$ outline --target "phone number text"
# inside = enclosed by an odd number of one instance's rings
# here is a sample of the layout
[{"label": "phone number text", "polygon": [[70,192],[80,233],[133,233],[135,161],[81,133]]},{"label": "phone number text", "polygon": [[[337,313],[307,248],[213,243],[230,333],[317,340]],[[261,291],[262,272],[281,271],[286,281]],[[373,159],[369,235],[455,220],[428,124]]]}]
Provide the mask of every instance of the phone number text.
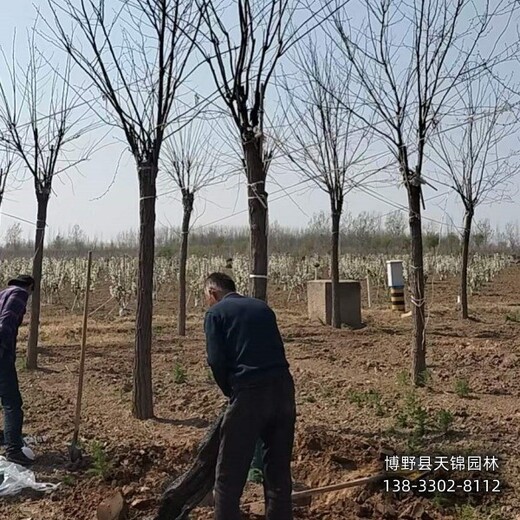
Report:
[{"label": "phone number text", "polygon": [[500,493],[500,480],[483,479],[479,480],[473,479],[460,480],[444,479],[420,479],[411,481],[406,479],[385,479],[383,482],[385,492],[398,493],[400,492],[405,493],[411,492],[426,493],[454,493],[458,492],[473,493]]}]

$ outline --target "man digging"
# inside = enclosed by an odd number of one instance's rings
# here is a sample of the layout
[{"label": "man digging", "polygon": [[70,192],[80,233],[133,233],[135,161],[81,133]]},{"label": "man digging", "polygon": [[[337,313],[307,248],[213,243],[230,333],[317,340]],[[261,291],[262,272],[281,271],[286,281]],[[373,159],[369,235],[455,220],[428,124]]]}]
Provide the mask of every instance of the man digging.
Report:
[{"label": "man digging", "polygon": [[25,314],[28,300],[34,288],[34,279],[27,275],[21,275],[7,283],[9,287],[0,292],[0,396],[4,417],[4,442],[6,446],[6,457],[8,461],[25,466],[32,464],[32,460],[22,452],[23,444],[22,432],[23,422],[22,398],[20,393],[16,368],[16,349],[18,330]]},{"label": "man digging", "polygon": [[292,494],[291,463],[296,413],[293,381],[285,355],[284,347],[274,313],[265,302],[237,294],[235,284],[230,277],[222,273],[213,273],[205,281],[205,297],[210,308],[206,313],[204,325],[207,343],[208,362],[212,370],[215,380],[223,392],[230,400],[222,422],[215,483],[215,520],[240,520],[240,500],[258,439],[263,442],[264,482],[267,520],[292,520]]},{"label": "man digging", "polygon": [[[254,455],[248,475],[248,481],[258,484],[263,483],[263,446],[261,442],[262,441],[258,441],[255,450]],[[227,275],[235,282],[233,267],[233,258],[231,257],[226,260],[226,266],[220,271]]]}]

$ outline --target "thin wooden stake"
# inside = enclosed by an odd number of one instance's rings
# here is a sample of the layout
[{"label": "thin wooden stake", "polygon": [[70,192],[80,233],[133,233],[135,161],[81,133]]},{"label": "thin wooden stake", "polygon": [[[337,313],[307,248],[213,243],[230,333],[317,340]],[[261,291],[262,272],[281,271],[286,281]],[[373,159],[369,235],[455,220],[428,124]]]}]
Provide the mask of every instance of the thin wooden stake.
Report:
[{"label": "thin wooden stake", "polygon": [[81,415],[81,407],[83,391],[85,360],[86,349],[87,329],[88,316],[89,298],[91,278],[92,256],[92,252],[89,250],[88,257],[86,285],[86,290],[84,302],[84,308],[82,329],[81,348],[78,388],[75,416],[75,426],[73,438],[73,445],[77,444],[79,434],[79,430]]}]

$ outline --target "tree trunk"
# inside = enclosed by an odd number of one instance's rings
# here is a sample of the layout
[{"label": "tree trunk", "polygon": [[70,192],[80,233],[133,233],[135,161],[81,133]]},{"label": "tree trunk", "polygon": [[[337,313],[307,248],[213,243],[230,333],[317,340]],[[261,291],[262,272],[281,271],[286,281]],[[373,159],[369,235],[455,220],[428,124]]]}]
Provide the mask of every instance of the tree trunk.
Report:
[{"label": "tree trunk", "polygon": [[35,240],[35,254],[33,260],[33,268],[32,275],[34,279],[34,290],[32,295],[31,310],[31,316],[29,330],[29,336],[27,349],[26,366],[27,369],[37,369],[38,365],[38,347],[40,316],[41,298],[41,284],[45,234],[47,215],[47,211],[50,193],[45,192],[43,193],[37,193],[37,218]]},{"label": "tree trunk", "polygon": [[150,162],[138,165],[138,170],[140,201],[140,223],[138,285],[136,323],[135,352],[133,375],[133,415],[139,419],[148,419],[154,417],[153,406],[153,397],[151,355],[152,333],[153,303],[153,283],[155,240],[155,230],[156,182],[158,170],[157,163]]},{"label": "tree trunk", "polygon": [[251,272],[250,295],[256,298],[267,301],[268,242],[267,221],[268,217],[267,194],[265,190],[265,173],[263,153],[263,138],[252,135],[243,144],[248,182],[248,197],[250,232],[250,252]]},{"label": "tree trunk", "polygon": [[194,196],[192,193],[187,192],[183,194],[183,215],[182,228],[181,247],[179,273],[179,300],[178,323],[178,332],[179,336],[186,336],[186,267],[188,255],[189,235],[189,228],[192,211],[193,210]]},{"label": "tree trunk", "polygon": [[461,280],[461,314],[463,319],[468,319],[469,317],[468,308],[467,279],[469,260],[469,254],[471,231],[473,216],[473,211],[467,209],[465,213],[462,249],[462,257]]},{"label": "tree trunk", "polygon": [[425,308],[426,304],[425,295],[422,231],[421,214],[421,187],[410,184],[408,187],[409,211],[409,220],[411,239],[411,264],[410,273],[411,297],[413,320],[414,327],[412,345],[412,379],[415,385],[420,386],[424,384],[426,365]]},{"label": "tree trunk", "polygon": [[331,323],[334,328],[341,328],[340,298],[339,285],[339,234],[341,213],[333,208],[331,216],[332,220],[331,251],[331,280],[332,314]]}]

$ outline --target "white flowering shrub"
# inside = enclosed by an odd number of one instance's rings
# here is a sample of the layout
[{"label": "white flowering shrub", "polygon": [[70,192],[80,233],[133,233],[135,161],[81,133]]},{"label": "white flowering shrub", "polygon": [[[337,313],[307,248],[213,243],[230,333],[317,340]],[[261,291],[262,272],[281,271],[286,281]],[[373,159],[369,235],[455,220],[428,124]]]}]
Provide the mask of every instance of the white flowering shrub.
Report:
[{"label": "white flowering shrub", "polygon": [[[288,301],[292,299],[300,300],[304,297],[306,282],[315,278],[319,273],[328,278],[330,274],[330,256],[316,256],[300,258],[284,254],[273,254],[269,260],[269,286],[285,291]],[[91,289],[95,290],[101,283],[107,283],[111,297],[117,301],[120,315],[125,314],[130,304],[136,301],[137,289],[138,258],[126,256],[95,258],[92,267]],[[67,259],[45,258],[43,263],[42,294],[47,304],[61,300],[64,289],[71,291],[76,302],[83,297],[85,291],[87,258],[71,258]],[[372,285],[386,287],[386,261],[392,259],[383,255],[371,255],[359,256],[346,254],[340,257],[340,279],[363,280],[370,276]],[[505,254],[486,255],[475,255],[471,256],[468,271],[468,288],[471,294],[479,291],[505,268],[512,264],[513,258]],[[200,257],[190,256],[187,263],[188,302],[199,308],[202,302],[204,280],[210,272],[223,270],[226,262],[223,257]],[[156,258],[153,287],[154,299],[162,292],[167,295],[177,288],[179,276],[179,259]],[[461,258],[453,255],[425,255],[425,273],[429,279],[444,280],[460,276]],[[0,286],[5,287],[9,279],[21,273],[30,273],[32,269],[32,258],[0,259]],[[249,289],[250,262],[246,255],[236,255],[233,259],[233,275],[239,292],[247,294]],[[404,257],[403,262],[405,280],[408,280],[411,267],[408,257]]]}]

